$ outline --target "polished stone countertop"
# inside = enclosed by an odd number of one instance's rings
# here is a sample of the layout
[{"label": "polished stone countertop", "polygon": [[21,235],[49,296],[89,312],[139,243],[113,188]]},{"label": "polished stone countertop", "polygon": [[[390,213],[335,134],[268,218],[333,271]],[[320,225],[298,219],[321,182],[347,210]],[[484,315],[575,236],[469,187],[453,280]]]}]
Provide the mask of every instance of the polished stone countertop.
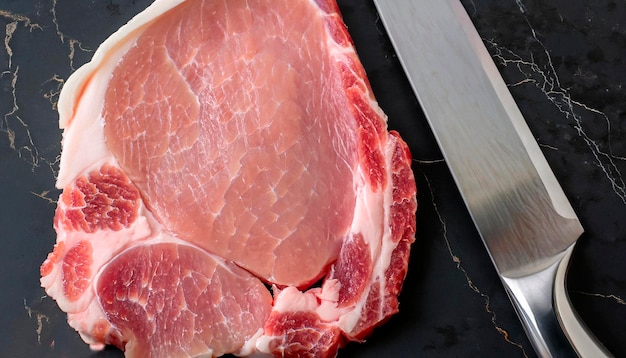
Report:
[{"label": "polished stone countertop", "polygon": [[[608,349],[620,358],[626,356],[626,185],[622,172],[626,171],[626,3],[620,0],[578,1],[550,0],[462,0],[586,231],[576,247],[567,281],[570,297],[581,317]],[[54,187],[60,149],[61,132],[57,125],[56,104],[61,87],[72,72],[90,59],[98,45],[115,30],[148,5],[150,0],[0,0],[0,26],[5,32],[0,50],[0,239],[0,357],[121,357],[115,348],[93,354],[66,323],[65,316],[39,286],[39,266],[56,241],[52,223],[58,191]],[[462,201],[426,121],[404,75],[371,1],[343,0],[338,2],[380,105],[389,116],[389,127],[398,130],[411,147],[419,190],[418,234],[411,258],[409,272],[400,301],[400,312],[363,344],[351,344],[340,352],[339,357],[531,357],[535,356]]]}]

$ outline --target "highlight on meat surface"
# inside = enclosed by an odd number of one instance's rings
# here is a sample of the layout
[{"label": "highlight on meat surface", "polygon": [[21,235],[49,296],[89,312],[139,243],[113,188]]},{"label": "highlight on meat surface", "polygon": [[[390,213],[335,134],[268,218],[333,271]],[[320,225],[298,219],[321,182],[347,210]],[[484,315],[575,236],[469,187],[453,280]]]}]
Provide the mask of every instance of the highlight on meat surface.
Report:
[{"label": "highlight on meat surface", "polygon": [[387,130],[386,117],[378,106],[334,0],[158,0],[103,43],[90,63],[80,68],[64,85],[59,104],[60,123],[64,131],[58,186],[62,191],[54,221],[58,241],[41,268],[41,284],[67,314],[69,323],[93,349],[115,344],[129,357],[191,357],[206,355],[334,356],[345,343],[362,340],[398,310],[398,297],[406,274],[410,249],[415,236],[416,190],[408,147],[396,132]]}]

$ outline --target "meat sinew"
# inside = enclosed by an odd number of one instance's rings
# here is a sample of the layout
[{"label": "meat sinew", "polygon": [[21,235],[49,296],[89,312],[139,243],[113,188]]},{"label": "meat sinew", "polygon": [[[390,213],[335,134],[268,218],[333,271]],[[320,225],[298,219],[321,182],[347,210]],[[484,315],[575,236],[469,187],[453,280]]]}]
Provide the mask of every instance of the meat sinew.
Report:
[{"label": "meat sinew", "polygon": [[[386,118],[378,106],[334,0],[158,0],[112,36],[97,50],[92,61],[77,71],[66,83],[59,102],[60,124],[64,128],[62,157],[57,186],[63,189],[54,220],[58,241],[41,268],[42,285],[68,315],[69,323],[93,349],[109,344],[122,348],[129,357],[188,357],[232,353],[243,355],[264,353],[279,356],[333,356],[347,341],[360,340],[399,309],[397,299],[406,273],[409,251],[415,235],[416,190],[408,148],[396,132],[387,132]],[[320,287],[312,285],[324,278]]]}]

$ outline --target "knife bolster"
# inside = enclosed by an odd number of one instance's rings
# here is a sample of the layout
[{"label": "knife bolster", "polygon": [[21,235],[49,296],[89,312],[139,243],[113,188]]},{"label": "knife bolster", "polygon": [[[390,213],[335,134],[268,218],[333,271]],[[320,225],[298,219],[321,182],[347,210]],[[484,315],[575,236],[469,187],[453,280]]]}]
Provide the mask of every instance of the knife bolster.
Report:
[{"label": "knife bolster", "polygon": [[575,312],[568,297],[566,287],[566,272],[569,261],[574,248],[574,244],[555,257],[554,262],[546,268],[533,274],[521,277],[510,278],[505,276],[501,276],[502,281],[512,303],[537,354],[541,357],[610,357],[611,355],[585,326]]}]

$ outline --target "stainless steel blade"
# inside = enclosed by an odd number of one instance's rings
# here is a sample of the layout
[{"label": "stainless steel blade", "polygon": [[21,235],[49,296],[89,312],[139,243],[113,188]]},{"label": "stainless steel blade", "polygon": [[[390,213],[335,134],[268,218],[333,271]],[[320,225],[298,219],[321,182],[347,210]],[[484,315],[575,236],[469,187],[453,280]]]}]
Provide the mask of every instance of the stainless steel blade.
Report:
[{"label": "stainless steel blade", "polygon": [[465,11],[457,2],[420,0],[388,1],[376,1],[391,38],[454,177],[498,270],[504,275],[511,277],[523,276],[546,267],[554,254],[561,252],[577,240],[583,230],[570,205],[547,163],[484,45],[468,19],[462,22],[460,13]]},{"label": "stainless steel blade", "polygon": [[[582,227],[483,43],[459,0],[374,0],[377,8],[402,64],[428,120],[471,215],[536,350],[542,356],[568,355],[573,353],[554,313],[553,292],[565,293],[564,282],[555,282],[557,271],[563,272],[574,244],[583,231]],[[580,342],[583,347],[575,346],[578,354],[608,355],[573,315],[559,320],[574,320],[577,328],[565,332],[570,340]],[[571,312],[566,295],[560,294],[560,306]],[[585,351],[588,346],[593,350]]]}]

